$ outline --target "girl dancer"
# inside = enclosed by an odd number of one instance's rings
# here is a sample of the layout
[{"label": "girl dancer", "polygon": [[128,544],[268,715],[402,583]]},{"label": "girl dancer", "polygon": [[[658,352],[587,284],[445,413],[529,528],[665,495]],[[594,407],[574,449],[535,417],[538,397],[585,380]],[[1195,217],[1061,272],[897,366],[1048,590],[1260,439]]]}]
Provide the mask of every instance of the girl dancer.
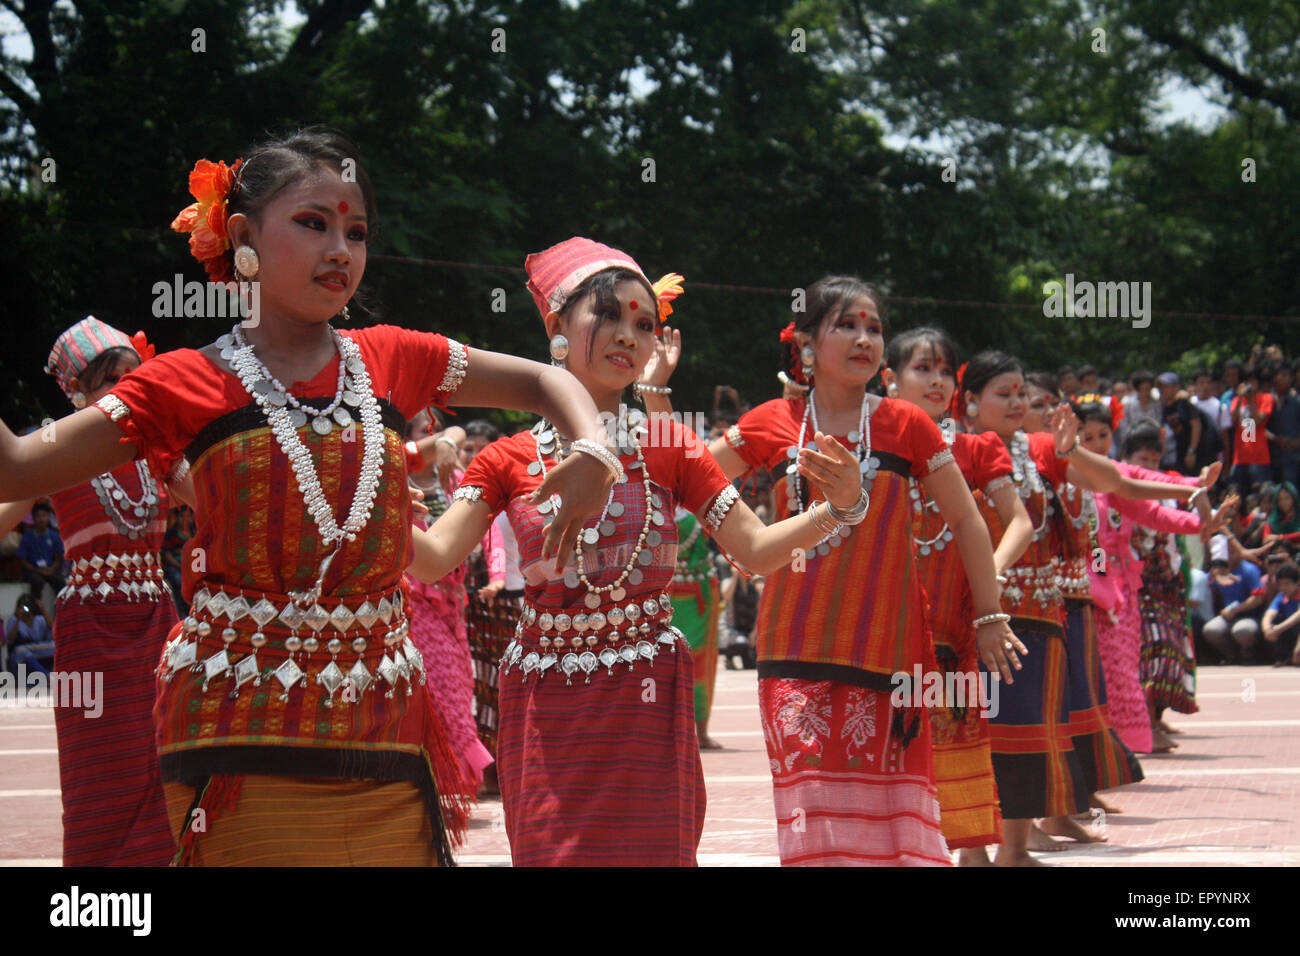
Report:
[{"label": "girl dancer", "polygon": [[[637,412],[619,429],[620,451],[609,463],[620,472],[600,518],[583,531],[582,542],[565,568],[543,562],[537,546],[554,504],[533,490],[569,449],[564,429],[544,421],[531,430],[488,446],[472,462],[448,512],[422,542],[415,573],[435,578],[467,553],[498,511],[506,510],[518,540],[526,585],[525,610],[502,665],[498,770],[513,860],[520,865],[693,865],[703,823],[704,785],[696,737],[691,656],[679,632],[667,626],[673,610],[668,592],[678,546],[674,510],[679,504],[691,512],[737,561],[764,574],[790,561],[792,551],[810,548],[841,524],[858,523],[865,511],[857,460],[833,439],[816,432],[821,454],[805,449],[791,467],[827,491],[830,504],[819,503],[808,513],[766,528],[744,503],[689,428],[656,420],[648,428]],[[680,287],[668,276],[653,288],[636,262],[619,250],[576,237],[526,259],[530,288],[546,326],[554,359],[566,362],[604,414],[616,416],[624,389],[636,382],[656,348],[656,331]]]},{"label": "girl dancer", "polygon": [[[947,417],[955,390],[956,346],[945,331],[919,327],[891,339],[886,349],[886,369],[881,373],[889,396],[914,403],[941,427],[967,483],[991,502],[1004,529],[993,556],[998,576],[1017,561],[1033,539],[1030,518],[1012,483],[1013,464],[1002,442],[993,431],[978,435],[956,433]],[[989,865],[984,846],[1001,842],[1001,818],[989,744],[989,724],[984,714],[987,701],[962,699],[930,710],[935,772],[943,834],[950,849],[961,849],[961,865]],[[975,688],[981,680],[976,642],[968,622],[973,618],[968,580],[955,549],[947,547],[953,536],[933,501],[925,501],[915,484],[911,492],[922,587],[927,597],[936,656],[945,677],[956,675],[958,687]]]},{"label": "girl dancer", "polygon": [[[786,462],[803,453],[814,430],[842,436],[855,450],[870,503],[862,528],[828,535],[806,558],[771,575],[764,589],[757,626],[760,706],[773,776],[781,858],[784,864],[949,864],[949,854],[941,833],[931,753],[931,729],[919,688],[904,692],[916,669],[935,671],[912,539],[911,479],[918,479],[926,496],[936,501],[967,569],[976,617],[969,622],[984,661],[1010,681],[1018,647],[1000,610],[990,536],[938,427],[912,403],[867,395],[866,387],[882,364],[884,329],[878,293],[855,277],[830,276],[807,289],[807,308],[782,336],[798,350],[800,376],[814,385],[806,399],[770,401],[750,411],[710,448],[729,477]],[[787,468],[786,494],[778,496],[778,514],[798,513],[812,500],[795,470]],[[895,706],[890,691],[902,690]]]},{"label": "girl dancer", "polygon": [[[198,525],[184,579],[192,611],[165,650],[156,708],[159,759],[172,830],[181,839],[181,860],[197,863],[373,864],[452,862],[432,768],[455,776],[455,760],[424,694],[412,693],[423,667],[409,635],[400,581],[410,546],[410,504],[406,486],[405,421],[431,402],[513,406],[546,414],[571,434],[599,438],[593,402],[569,374],[520,359],[474,350],[436,335],[384,326],[341,332],[331,326],[362,280],[376,202],[353,145],[337,134],[312,130],[258,146],[233,168],[200,160],[189,178],[196,201],[172,225],[190,233],[190,248],[217,281],[236,273],[259,284],[260,312],[202,350],[179,350],[148,361],[91,406],[56,423],[59,441],[17,437],[0,425],[0,497],[11,499],[78,482],[144,457],[159,475],[186,459],[194,479]],[[610,484],[609,472],[596,455],[583,453],[550,471],[541,492],[563,494],[563,506],[542,547],[550,555],[571,547],[587,515],[597,512]]]},{"label": "girl dancer", "polygon": [[[52,494],[72,573],[58,597],[59,609],[54,625],[55,673],[84,681],[103,677],[98,693],[102,712],[94,712],[88,699],[83,707],[55,707],[63,816],[63,860],[64,866],[165,865],[175,853],[175,841],[169,827],[154,742],[154,672],[169,630],[178,620],[159,556],[168,513],[167,491],[142,462],[123,464]],[[96,402],[154,351],[139,332],[132,338],[92,316],[67,329],[54,344],[46,368],[78,409]],[[30,500],[0,507],[3,526],[11,509],[25,514]],[[55,443],[66,439],[55,424]]]}]

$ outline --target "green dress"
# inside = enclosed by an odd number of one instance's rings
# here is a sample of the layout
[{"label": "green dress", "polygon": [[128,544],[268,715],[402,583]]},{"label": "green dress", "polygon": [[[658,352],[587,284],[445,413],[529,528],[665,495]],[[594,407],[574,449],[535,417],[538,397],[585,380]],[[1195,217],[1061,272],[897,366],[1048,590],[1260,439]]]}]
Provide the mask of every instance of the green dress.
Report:
[{"label": "green dress", "polygon": [[691,649],[694,668],[695,714],[697,724],[703,724],[709,717],[718,662],[719,583],[702,527],[697,518],[688,511],[677,509],[677,525],[679,542],[676,568],[670,592],[674,608],[673,623],[683,634]]}]

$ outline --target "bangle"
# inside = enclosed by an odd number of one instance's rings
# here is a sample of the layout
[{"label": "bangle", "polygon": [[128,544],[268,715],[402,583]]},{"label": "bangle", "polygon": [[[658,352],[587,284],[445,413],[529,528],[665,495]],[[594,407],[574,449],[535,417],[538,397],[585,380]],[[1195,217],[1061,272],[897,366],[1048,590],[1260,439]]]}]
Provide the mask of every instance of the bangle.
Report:
[{"label": "bangle", "polygon": [[441,444],[445,444],[452,448],[454,452],[459,453],[461,447],[452,439],[445,436],[438,436],[434,441],[435,446]]},{"label": "bangle", "polygon": [[638,383],[633,384],[633,390],[638,399],[643,399],[643,393],[666,396],[671,394],[672,390],[670,386],[659,386],[648,384]]},{"label": "bangle", "polygon": [[573,451],[582,453],[592,456],[602,463],[610,472],[616,484],[627,479],[622,465],[617,456],[603,445],[591,439],[584,439],[574,441],[571,447]]},{"label": "bangle", "polygon": [[1206,489],[1202,486],[1197,488],[1195,492],[1189,497],[1188,502],[1189,507],[1194,505],[1197,500],[1201,495],[1206,493]]},{"label": "bangle", "polygon": [[1009,584],[1009,580],[1005,574],[996,574],[995,579],[997,583],[1005,587]]},{"label": "bangle", "polygon": [[1078,452],[1081,447],[1081,438],[1076,434],[1074,442],[1072,446],[1068,450],[1063,453],[1057,453],[1059,458],[1069,458]]},{"label": "bangle", "polygon": [[846,511],[839,510],[832,502],[826,502],[828,512],[839,524],[851,526],[857,525],[864,519],[870,504],[869,494],[864,487],[861,492],[858,502]]},{"label": "bangle", "polygon": [[993,623],[1002,623],[1009,622],[1012,618],[1010,614],[1000,612],[983,616],[975,619],[972,626],[977,629],[985,625]]},{"label": "bangle", "polygon": [[808,508],[807,514],[814,527],[827,536],[835,534],[840,528],[841,524],[837,522],[831,514],[827,501],[818,501]]}]

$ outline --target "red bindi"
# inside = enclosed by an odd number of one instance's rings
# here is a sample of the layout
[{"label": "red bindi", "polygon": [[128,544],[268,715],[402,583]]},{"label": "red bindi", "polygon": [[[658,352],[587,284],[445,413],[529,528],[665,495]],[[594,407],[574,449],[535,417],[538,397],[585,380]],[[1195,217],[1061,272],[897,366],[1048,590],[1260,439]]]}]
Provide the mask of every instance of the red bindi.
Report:
[{"label": "red bindi", "polygon": [[346,214],[349,209],[349,204],[345,201],[340,201],[338,204],[338,212],[341,214]]},{"label": "red bindi", "polygon": [[864,319],[868,316],[865,310],[863,310],[859,312],[859,317]]},{"label": "red bindi", "polygon": [[637,310],[639,307],[637,300],[630,300],[629,305],[630,310]]}]

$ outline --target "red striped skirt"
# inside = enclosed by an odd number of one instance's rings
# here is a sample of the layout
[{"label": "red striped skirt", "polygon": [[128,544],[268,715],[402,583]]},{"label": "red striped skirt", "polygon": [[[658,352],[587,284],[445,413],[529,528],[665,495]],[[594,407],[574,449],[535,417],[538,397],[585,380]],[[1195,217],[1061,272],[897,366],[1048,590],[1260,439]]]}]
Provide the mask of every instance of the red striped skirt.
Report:
[{"label": "red striped skirt", "polygon": [[887,692],[835,682],[766,677],[759,681],[760,709],[773,778],[780,854],[783,865],[950,865],[950,855],[942,834],[932,761],[930,727],[925,711],[913,710],[900,714],[914,724],[915,737],[905,744],[900,738]]},{"label": "red striped skirt", "polygon": [[678,639],[675,652],[663,650],[652,664],[639,662],[631,673],[621,664],[612,676],[599,667],[587,685],[581,672],[567,686],[561,673],[523,681],[517,669],[500,675],[500,724],[497,755],[498,773],[513,861],[517,866],[694,866],[705,815],[705,788],[694,719],[693,670],[688,645]]},{"label": "red striped skirt", "polygon": [[55,626],[55,672],[102,675],[101,713],[93,718],[85,708],[58,707],[55,711],[63,814],[63,862],[65,866],[166,866],[177,851],[169,825],[157,758],[152,714],[155,698],[155,671],[170,627],[177,621],[171,598],[156,602],[81,603],[77,598],[60,604]]}]

